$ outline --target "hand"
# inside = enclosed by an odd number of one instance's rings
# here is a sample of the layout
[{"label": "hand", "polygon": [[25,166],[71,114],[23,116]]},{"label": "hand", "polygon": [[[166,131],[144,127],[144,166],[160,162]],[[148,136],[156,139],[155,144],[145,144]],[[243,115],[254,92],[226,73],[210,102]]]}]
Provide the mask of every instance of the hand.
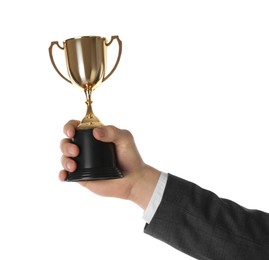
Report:
[{"label": "hand", "polygon": [[[123,199],[129,199],[145,209],[147,206],[159,178],[160,172],[144,163],[135,144],[132,134],[128,131],[119,129],[114,126],[105,126],[101,128],[95,128],[93,134],[96,139],[105,142],[113,142],[115,145],[117,160],[119,169],[123,172],[124,177],[120,179],[89,181],[78,182],[83,186],[95,193],[102,196],[117,197]],[[79,148],[70,142],[74,136],[76,128],[80,121],[70,120],[64,127],[64,132],[68,138],[63,139],[61,142],[60,147],[63,154],[62,159],[62,164],[64,169],[60,171],[59,177],[62,181],[66,180],[67,172],[73,172],[76,168],[76,164],[72,157],[76,157],[79,153]]]}]

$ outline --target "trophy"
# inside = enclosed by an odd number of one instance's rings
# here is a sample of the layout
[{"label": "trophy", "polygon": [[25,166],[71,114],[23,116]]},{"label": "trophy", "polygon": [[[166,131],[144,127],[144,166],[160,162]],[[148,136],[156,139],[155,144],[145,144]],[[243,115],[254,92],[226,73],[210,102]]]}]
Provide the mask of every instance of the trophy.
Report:
[{"label": "trophy", "polygon": [[[103,125],[93,112],[91,96],[93,91],[103,82],[110,77],[117,67],[120,60],[122,49],[122,43],[118,36],[112,36],[109,42],[105,38],[97,36],[85,36],[81,37],[68,39],[63,42],[63,48],[59,45],[58,41],[52,41],[49,50],[49,55],[53,66],[57,73],[65,80],[70,83],[80,87],[85,91],[87,109],[86,114],[77,128],[72,142],[78,146],[80,151],[79,155],[73,159],[77,162],[77,168],[75,172],[68,172],[66,181],[82,181],[119,178],[124,177],[117,167],[116,162],[115,148],[113,143],[107,143],[96,140],[93,135],[93,129],[96,127],[102,127]],[[69,80],[58,69],[54,61],[52,51],[54,45],[64,50]],[[107,47],[115,40],[117,40],[119,49],[117,58],[114,66],[106,76],[106,55]]]}]

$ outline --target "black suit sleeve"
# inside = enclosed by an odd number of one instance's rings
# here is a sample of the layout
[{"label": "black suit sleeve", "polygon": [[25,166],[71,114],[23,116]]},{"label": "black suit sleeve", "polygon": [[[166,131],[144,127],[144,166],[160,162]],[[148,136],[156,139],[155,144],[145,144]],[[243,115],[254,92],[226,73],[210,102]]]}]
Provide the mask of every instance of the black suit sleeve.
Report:
[{"label": "black suit sleeve", "polygon": [[205,190],[194,184],[173,175],[169,174],[162,200],[151,222],[145,226],[144,232],[197,259],[230,260],[269,260],[269,214],[256,210],[249,210],[231,201],[220,198],[210,191]]}]

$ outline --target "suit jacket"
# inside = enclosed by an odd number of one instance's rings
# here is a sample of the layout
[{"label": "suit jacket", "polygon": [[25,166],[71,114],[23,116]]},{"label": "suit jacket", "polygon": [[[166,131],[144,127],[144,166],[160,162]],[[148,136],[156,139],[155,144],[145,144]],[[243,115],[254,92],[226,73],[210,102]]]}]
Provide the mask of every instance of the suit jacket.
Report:
[{"label": "suit jacket", "polygon": [[269,214],[256,210],[249,210],[229,200],[220,198],[210,191],[205,190],[194,184],[173,175],[169,174],[162,200],[151,222],[145,226],[144,232],[197,259],[230,260],[269,260]]}]

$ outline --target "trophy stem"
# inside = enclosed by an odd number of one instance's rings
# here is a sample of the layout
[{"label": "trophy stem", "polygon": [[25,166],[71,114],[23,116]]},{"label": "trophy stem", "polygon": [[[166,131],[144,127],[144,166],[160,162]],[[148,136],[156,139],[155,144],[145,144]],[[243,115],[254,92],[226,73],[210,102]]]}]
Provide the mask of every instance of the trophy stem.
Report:
[{"label": "trophy stem", "polygon": [[91,104],[94,102],[91,100],[91,96],[92,90],[88,90],[86,89],[84,90],[86,98],[85,104],[86,102],[87,108],[86,115],[87,115],[91,116],[89,117],[92,118],[94,114],[92,108]]},{"label": "trophy stem", "polygon": [[85,117],[84,117],[78,127],[78,129],[88,129],[96,127],[100,127],[103,126],[103,125],[93,112],[92,107],[92,103],[93,103],[91,99],[92,89],[92,87],[89,87],[87,83],[84,89],[84,91],[86,98],[86,102],[87,108]]}]

